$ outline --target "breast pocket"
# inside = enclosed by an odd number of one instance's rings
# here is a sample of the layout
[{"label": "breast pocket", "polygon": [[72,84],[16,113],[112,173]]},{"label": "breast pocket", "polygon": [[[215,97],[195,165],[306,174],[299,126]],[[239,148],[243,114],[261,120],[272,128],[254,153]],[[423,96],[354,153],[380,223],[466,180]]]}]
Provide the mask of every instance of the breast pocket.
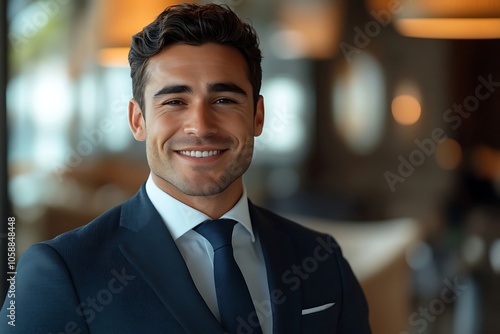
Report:
[{"label": "breast pocket", "polygon": [[302,315],[301,334],[319,334],[326,333],[331,334],[335,333],[335,328],[337,327],[338,315],[338,306],[334,303],[330,303],[317,307],[305,309],[302,311]]}]

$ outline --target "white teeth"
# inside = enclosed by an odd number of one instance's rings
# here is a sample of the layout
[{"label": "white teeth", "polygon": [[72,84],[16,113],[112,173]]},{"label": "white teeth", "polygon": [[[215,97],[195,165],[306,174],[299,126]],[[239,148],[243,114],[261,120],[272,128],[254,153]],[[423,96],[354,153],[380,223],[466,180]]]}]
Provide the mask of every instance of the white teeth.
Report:
[{"label": "white teeth", "polygon": [[219,154],[222,152],[219,150],[215,150],[213,151],[180,151],[180,154],[188,156],[200,158],[201,157],[208,157]]}]

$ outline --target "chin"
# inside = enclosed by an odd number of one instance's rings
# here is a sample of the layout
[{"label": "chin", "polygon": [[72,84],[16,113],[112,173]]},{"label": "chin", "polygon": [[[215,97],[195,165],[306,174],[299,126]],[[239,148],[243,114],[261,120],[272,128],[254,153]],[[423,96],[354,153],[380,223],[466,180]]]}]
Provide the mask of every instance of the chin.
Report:
[{"label": "chin", "polygon": [[228,182],[228,180],[224,180],[225,182],[215,180],[204,177],[192,177],[180,182],[172,182],[172,186],[173,185],[181,192],[186,195],[191,196],[211,196],[216,195],[224,191],[228,187],[231,182]]},{"label": "chin", "polygon": [[201,187],[199,186],[191,187],[182,187],[178,188],[180,191],[186,195],[196,197],[208,196],[212,196],[217,195],[223,192],[227,187],[220,187],[219,185],[213,184],[211,185],[207,184]]}]

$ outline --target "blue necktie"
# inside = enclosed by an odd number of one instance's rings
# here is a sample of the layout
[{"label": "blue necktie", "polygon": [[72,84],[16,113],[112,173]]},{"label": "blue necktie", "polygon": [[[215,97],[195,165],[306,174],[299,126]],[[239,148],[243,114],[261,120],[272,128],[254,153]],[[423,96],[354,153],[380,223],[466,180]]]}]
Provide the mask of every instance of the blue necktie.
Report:
[{"label": "blue necktie", "polygon": [[232,334],[249,333],[258,334],[262,334],[260,326],[252,300],[243,276],[233,256],[232,237],[233,228],[237,221],[229,219],[221,219],[217,220],[207,220],[193,229],[206,238],[211,244],[214,250],[214,275],[217,300],[218,306],[223,327]]}]

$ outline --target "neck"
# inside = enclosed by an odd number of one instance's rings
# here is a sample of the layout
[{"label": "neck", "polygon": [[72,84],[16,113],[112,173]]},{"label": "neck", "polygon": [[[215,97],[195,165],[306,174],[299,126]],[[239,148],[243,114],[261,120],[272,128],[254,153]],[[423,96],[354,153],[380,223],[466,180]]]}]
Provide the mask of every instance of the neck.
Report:
[{"label": "neck", "polygon": [[153,180],[160,189],[174,198],[187,205],[207,215],[212,219],[218,219],[234,207],[241,197],[243,193],[243,183],[241,177],[236,180],[223,191],[218,194],[207,196],[192,196],[184,194],[172,185],[159,178],[153,173]]}]

